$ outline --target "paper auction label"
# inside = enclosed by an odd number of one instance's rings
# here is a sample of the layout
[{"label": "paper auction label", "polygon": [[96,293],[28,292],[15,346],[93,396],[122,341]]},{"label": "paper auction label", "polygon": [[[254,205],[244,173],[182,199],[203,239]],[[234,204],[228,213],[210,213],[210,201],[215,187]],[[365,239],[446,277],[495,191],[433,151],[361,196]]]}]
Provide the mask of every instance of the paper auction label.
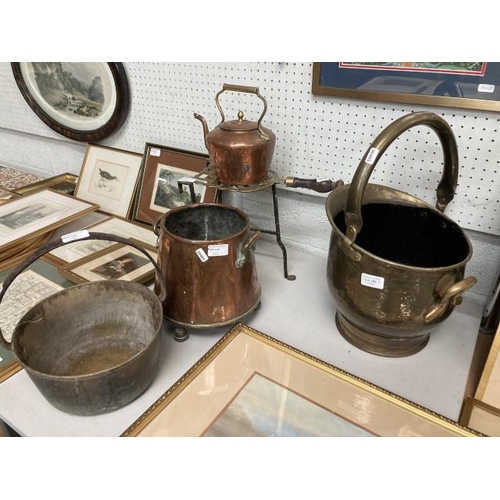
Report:
[{"label": "paper auction label", "polygon": [[365,162],[371,165],[375,162],[377,158],[379,153],[379,149],[375,148],[372,147],[369,152],[366,158]]},{"label": "paper auction label", "polygon": [[489,84],[479,84],[478,87],[478,92],[489,93],[493,93],[495,90],[495,85]]},{"label": "paper auction label", "polygon": [[228,244],[218,244],[216,245],[209,245],[208,248],[208,255],[209,257],[220,256],[224,256],[228,255]]},{"label": "paper auction label", "polygon": [[384,287],[385,278],[377,276],[368,274],[366,273],[362,273],[361,276],[361,284],[365,286],[382,290]]},{"label": "paper auction label", "polygon": [[160,157],[161,153],[161,150],[158,148],[151,148],[150,152],[150,156]]},{"label": "paper auction label", "polygon": [[61,238],[62,242],[66,243],[69,242],[89,237],[89,232],[86,230],[79,230],[62,236]]},{"label": "paper auction label", "polygon": [[199,258],[202,262],[206,262],[209,258],[206,254],[204,250],[201,248],[200,248],[196,250],[196,253]]}]

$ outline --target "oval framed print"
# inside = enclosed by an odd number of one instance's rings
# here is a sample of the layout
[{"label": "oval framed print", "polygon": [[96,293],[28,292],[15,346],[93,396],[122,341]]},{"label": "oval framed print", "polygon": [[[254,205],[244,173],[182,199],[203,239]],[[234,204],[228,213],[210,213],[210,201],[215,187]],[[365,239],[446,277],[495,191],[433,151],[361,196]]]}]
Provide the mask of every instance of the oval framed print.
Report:
[{"label": "oval framed print", "polygon": [[117,130],[124,122],[129,111],[130,94],[127,76],[122,63],[98,62],[12,62],[11,65],[16,82],[26,102],[43,122],[58,133],[73,140],[89,142],[104,139]]}]

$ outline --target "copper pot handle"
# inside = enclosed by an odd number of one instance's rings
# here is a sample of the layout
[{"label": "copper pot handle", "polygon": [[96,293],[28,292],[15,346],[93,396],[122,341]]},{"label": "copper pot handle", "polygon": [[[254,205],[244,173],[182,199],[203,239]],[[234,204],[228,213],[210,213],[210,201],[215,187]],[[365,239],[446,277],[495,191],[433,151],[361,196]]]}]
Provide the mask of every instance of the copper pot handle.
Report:
[{"label": "copper pot handle", "polygon": [[260,94],[258,87],[237,85],[235,84],[228,84],[224,83],[222,89],[217,93],[215,98],[217,107],[221,115],[221,123],[225,122],[225,116],[219,101],[219,97],[222,93],[226,91],[230,91],[246,93],[252,93],[256,95],[263,101],[264,107],[262,112],[258,120],[257,124],[261,137],[269,142],[270,138],[264,131],[261,126],[261,122],[267,110],[267,102],[265,98]]},{"label": "copper pot handle", "polygon": [[468,277],[457,282],[453,282],[453,277],[449,275],[442,277],[436,288],[437,288],[438,298],[430,307],[427,313],[424,314],[424,320],[426,323],[430,323],[439,318],[445,311],[450,304],[454,306],[461,304],[462,299],[461,295],[477,283],[477,279],[474,277]]},{"label": "copper pot handle", "polygon": [[346,229],[346,235],[350,245],[354,242],[362,227],[361,207],[365,189],[371,174],[379,159],[392,142],[401,134],[412,127],[419,125],[426,125],[433,129],[437,134],[443,149],[444,159],[444,166],[442,176],[437,189],[437,199],[436,208],[443,212],[449,202],[453,199],[458,180],[458,152],[455,137],[451,128],[445,120],[436,114],[428,112],[416,112],[404,116],[394,121],[377,136],[365,153],[355,173],[347,195],[345,214]]},{"label": "copper pot handle", "polygon": [[[84,230],[62,236],[61,238],[48,243],[41,247],[13,269],[0,287],[0,303],[8,289],[17,276],[19,276],[26,268],[40,257],[61,246],[79,241],[90,240],[98,240],[113,241],[134,247],[145,255],[152,263],[156,271],[157,281],[160,285],[160,293],[158,297],[161,303],[166,299],[166,282],[160,269],[155,260],[151,257],[147,251],[129,239],[112,234],[97,232],[89,232]],[[11,350],[11,342],[6,340],[0,328],[0,343],[7,349]]]},{"label": "copper pot handle", "polygon": [[240,251],[236,254],[238,255],[235,263],[236,268],[242,268],[248,259],[247,256],[249,251],[254,247],[257,240],[261,235],[261,231],[256,231],[251,235],[247,239],[243,244]]}]

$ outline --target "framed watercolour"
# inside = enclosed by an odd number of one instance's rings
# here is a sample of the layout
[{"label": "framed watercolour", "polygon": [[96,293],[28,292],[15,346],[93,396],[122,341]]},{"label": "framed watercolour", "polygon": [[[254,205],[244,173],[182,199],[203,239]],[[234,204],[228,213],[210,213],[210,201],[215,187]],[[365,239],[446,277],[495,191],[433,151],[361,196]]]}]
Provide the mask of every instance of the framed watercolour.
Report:
[{"label": "framed watercolour", "polygon": [[43,122],[58,133],[74,140],[88,142],[102,140],[117,130],[126,119],[129,108],[130,94],[127,76],[122,63],[110,62],[12,62],[11,66],[15,80],[23,97],[34,112]]},{"label": "framed watercolour", "polygon": [[471,109],[487,111],[500,111],[500,63],[482,62],[314,62],[313,67],[312,94],[367,100]]},{"label": "framed watercolour", "polygon": [[247,326],[238,323],[220,341],[128,428],[123,432],[122,436],[312,436],[476,436],[475,432],[324,362]]},{"label": "framed watercolour", "polygon": [[122,217],[127,217],[131,214],[132,204],[138,181],[141,165],[142,155],[107,147],[89,144],[87,149],[74,195],[78,198],[98,204],[102,212]]},{"label": "framed watercolour", "polygon": [[[77,284],[111,279],[144,283],[150,282],[154,277],[154,267],[151,261],[141,252],[132,246],[120,244],[115,244],[110,247],[95,253],[83,259],[78,260],[61,268],[61,274],[71,281]],[[146,250],[155,262],[157,259],[157,249],[147,246],[131,240]],[[89,239],[87,242],[92,243]]]},{"label": "framed watercolour", "polygon": [[[115,217],[110,217],[105,220],[86,227],[89,231],[105,233],[115,235],[134,240],[144,246],[155,247],[159,237],[152,230],[151,226],[144,225],[131,221]],[[57,248],[48,253],[46,257],[57,264],[62,266],[90,256],[115,244],[114,242],[101,240],[77,241]]]},{"label": "framed watercolour", "polygon": [[41,190],[48,189],[69,195],[73,195],[78,180],[78,176],[69,173],[66,173],[32,183],[15,190],[15,193],[23,196]]},{"label": "framed watercolour", "polygon": [[73,220],[87,213],[99,209],[98,205],[73,198],[73,197],[50,190],[44,190],[15,199],[7,203],[0,205],[0,254],[11,247],[44,234]]},{"label": "framed watercolour", "polygon": [[[163,214],[175,207],[191,203],[191,196],[187,185],[181,192],[178,183],[180,179],[192,179],[194,175],[201,173],[208,166],[208,155],[204,155],[147,143],[143,156],[142,179],[140,183],[134,216],[135,220],[151,224]],[[216,189],[212,187],[207,187],[202,183],[194,183],[193,185],[197,202],[214,202],[216,193]]]}]

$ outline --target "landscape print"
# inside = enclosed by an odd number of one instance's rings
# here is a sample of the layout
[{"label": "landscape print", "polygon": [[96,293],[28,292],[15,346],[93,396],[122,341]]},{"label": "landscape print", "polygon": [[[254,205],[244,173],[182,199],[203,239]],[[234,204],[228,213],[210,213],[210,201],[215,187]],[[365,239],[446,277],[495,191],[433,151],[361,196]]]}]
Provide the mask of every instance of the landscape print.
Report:
[{"label": "landscape print", "polygon": [[[40,203],[36,202],[21,208],[0,216],[0,227],[3,226],[12,231],[16,230],[34,223],[60,210],[57,206],[45,203]],[[0,233],[5,234],[5,232],[0,229]]]},{"label": "landscape print", "polygon": [[[153,196],[150,208],[157,211],[164,212],[176,207],[185,205],[192,202],[189,185],[183,185],[182,193],[180,192],[178,182],[182,177],[192,177],[193,172],[169,166],[162,165],[158,165],[157,173],[153,190]],[[198,184],[193,184],[196,203],[201,202],[205,195],[205,187]]]},{"label": "landscape print", "polygon": [[29,62],[31,78],[41,96],[48,105],[64,115],[71,116],[77,116],[83,119],[94,119],[100,117],[104,112],[109,104],[105,87],[107,79],[103,65],[94,63],[48,62]]},{"label": "landscape print", "polygon": [[271,437],[366,437],[374,436],[367,431],[270,380],[258,374],[254,375],[218,418],[202,435],[206,437],[225,437],[229,436],[248,437],[256,437],[260,436]]}]

